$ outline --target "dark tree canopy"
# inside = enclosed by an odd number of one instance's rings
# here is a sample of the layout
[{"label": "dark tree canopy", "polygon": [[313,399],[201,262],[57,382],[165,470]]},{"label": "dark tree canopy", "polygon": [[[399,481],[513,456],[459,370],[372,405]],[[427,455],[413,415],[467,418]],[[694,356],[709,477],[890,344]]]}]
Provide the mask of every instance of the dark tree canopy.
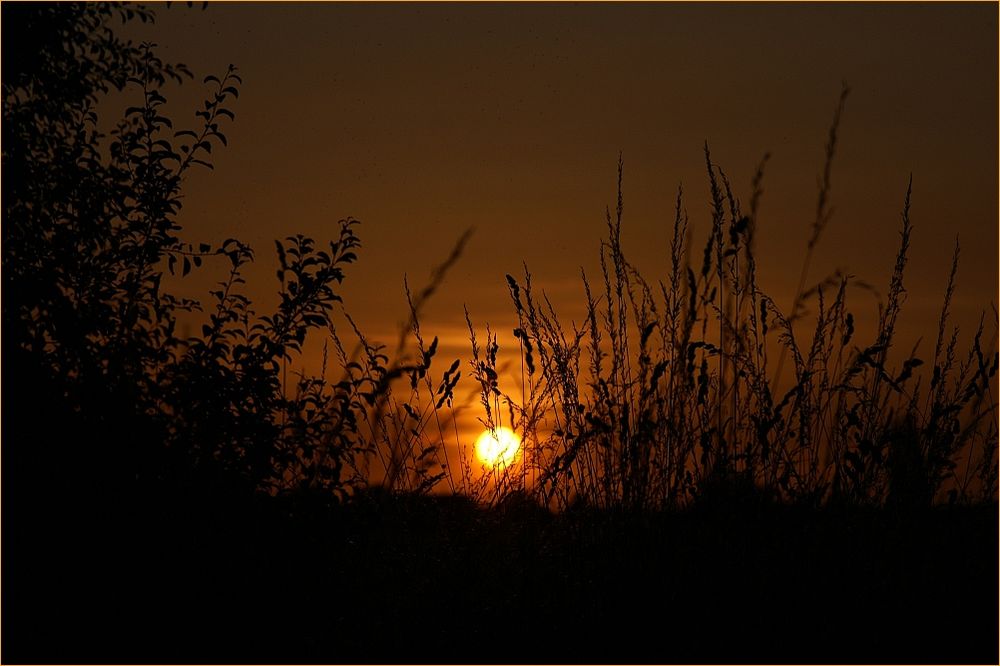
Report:
[{"label": "dark tree canopy", "polygon": [[[20,583],[4,587],[4,616],[16,605],[19,621],[4,628],[35,644],[50,622],[64,629],[66,644],[90,644],[74,654],[110,654],[86,616],[88,599],[112,598],[97,617],[111,626],[130,626],[127,639],[141,645],[144,623],[131,615],[149,605],[143,586],[133,588],[134,581],[162,577],[189,585],[191,574],[165,573],[183,560],[158,561],[156,553],[185,543],[198,523],[209,534],[236,518],[221,506],[251,507],[256,496],[307,486],[340,492],[349,480],[343,466],[357,445],[353,423],[357,383],[334,391],[328,383],[303,379],[286,397],[282,363],[300,350],[309,329],[328,327],[341,280],[359,245],[354,219],[341,220],[325,247],[299,234],[278,242],[280,302],[274,313],[258,315],[242,291],[241,268],[254,257],[252,249],[235,239],[207,242],[189,240],[179,221],[184,180],[197,168],[211,168],[211,153],[224,147],[242,80],[235,67],[203,79],[206,97],[187,125],[164,114],[165,90],[193,78],[186,66],[162,61],[154,44],[134,44],[115,33],[124,21],[155,19],[151,10],[129,5],[84,3],[3,4],[3,495],[5,544],[3,577]],[[165,273],[185,276],[207,261],[228,268],[228,275],[203,303],[176,297],[163,287]],[[97,117],[110,93],[130,104],[119,119]],[[198,335],[181,338],[176,324],[181,317],[203,322]],[[290,481],[285,470],[292,465],[306,470]]]},{"label": "dark tree canopy", "polygon": [[[308,329],[327,326],[345,264],[355,260],[354,220],[342,220],[336,240],[325,250],[299,235],[278,243],[282,300],[277,313],[257,317],[241,290],[240,268],[254,257],[249,247],[232,238],[219,244],[186,242],[178,218],[183,180],[194,167],[209,167],[212,150],[228,144],[223,128],[236,117],[230,106],[238,96],[241,78],[232,65],[222,77],[206,76],[207,96],[191,127],[181,127],[163,113],[165,84],[192,78],[185,65],[162,62],[153,44],[135,44],[116,35],[115,23],[155,19],[151,10],[126,5],[62,4],[5,5],[5,47],[12,57],[4,59],[4,212],[3,245],[5,382],[15,376],[29,398],[4,402],[23,436],[14,438],[25,466],[59,474],[57,487],[87,494],[96,488],[146,490],[159,481],[175,482],[193,473],[222,473],[251,492],[281,484],[281,469],[304,453],[281,439],[305,436],[279,428],[316,392],[308,389],[286,401],[278,373],[281,361],[300,349]],[[202,303],[176,298],[161,287],[164,272],[187,274],[207,260],[229,261],[230,275],[211,296],[200,335],[179,340],[174,329],[181,312],[202,312]],[[311,479],[339,488],[343,458],[351,442],[339,436],[343,416],[324,414],[306,437],[308,442],[326,431],[324,452],[306,452],[316,467]],[[98,102],[112,90],[136,100],[105,135],[106,119],[97,118]]]}]

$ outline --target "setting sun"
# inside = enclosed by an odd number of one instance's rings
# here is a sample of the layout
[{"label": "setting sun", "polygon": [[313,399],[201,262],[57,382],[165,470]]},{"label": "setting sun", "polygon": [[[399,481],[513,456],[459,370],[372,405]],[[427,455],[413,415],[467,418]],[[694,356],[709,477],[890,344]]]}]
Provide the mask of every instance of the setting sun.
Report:
[{"label": "setting sun", "polygon": [[483,432],[478,438],[475,445],[476,456],[482,463],[489,466],[510,465],[516,458],[520,448],[520,437],[507,427],[498,427],[495,432],[488,430]]}]

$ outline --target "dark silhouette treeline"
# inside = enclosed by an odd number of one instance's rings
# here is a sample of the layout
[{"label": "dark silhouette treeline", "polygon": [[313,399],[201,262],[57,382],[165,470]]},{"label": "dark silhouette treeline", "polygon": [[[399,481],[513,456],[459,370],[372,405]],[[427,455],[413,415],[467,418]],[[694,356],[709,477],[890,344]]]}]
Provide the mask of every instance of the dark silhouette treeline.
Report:
[{"label": "dark silhouette treeline", "polygon": [[[687,264],[687,217],[679,197],[667,281],[650,285],[627,261],[621,246],[622,198],[609,216],[600,284],[582,331],[563,329],[550,305],[536,302],[529,276],[508,278],[529,391],[518,401],[499,389],[495,335],[480,346],[470,317],[473,378],[481,385],[486,427],[512,426],[526,442],[520,468],[475,476],[468,460],[450,461],[437,440],[450,420],[461,363],[433,375],[437,338],[426,344],[418,322],[421,308],[462,251],[464,236],[428,286],[410,297],[409,330],[418,352],[395,358],[349,323],[359,345],[350,353],[338,332],[339,286],[361,245],[355,219],[340,220],[322,243],[297,234],[276,242],[280,300],[274,312],[257,313],[240,274],[255,252],[236,238],[216,244],[188,240],[180,223],[182,180],[227,144],[242,81],[236,67],[202,80],[206,95],[190,126],[164,115],[164,86],[194,78],[187,66],[161,61],[153,44],[133,44],[116,34],[116,25],[156,18],[146,7],[119,4],[3,3],[3,246],[2,250],[3,662],[35,662],[831,662],[983,663],[997,661],[996,355],[979,330],[965,355],[947,326],[958,256],[957,246],[926,390],[915,352],[894,369],[888,356],[902,297],[909,228],[909,190],[903,206],[901,245],[874,342],[857,346],[841,275],[805,288],[809,259],[790,316],[756,287],[753,247],[763,162],[745,212],[725,175],[705,150],[714,223],[699,266]],[[229,270],[203,303],[175,297],[162,286],[165,274],[185,276],[210,261]],[[328,334],[322,374],[288,378],[284,370],[311,331]],[[811,251],[829,218],[829,178],[846,87],[829,138]],[[99,102],[117,90],[129,106],[113,126],[95,114]],[[815,332],[801,349],[793,326],[807,320]],[[181,337],[179,321],[202,321],[198,335]],[[777,344],[791,381],[767,358]]]}]

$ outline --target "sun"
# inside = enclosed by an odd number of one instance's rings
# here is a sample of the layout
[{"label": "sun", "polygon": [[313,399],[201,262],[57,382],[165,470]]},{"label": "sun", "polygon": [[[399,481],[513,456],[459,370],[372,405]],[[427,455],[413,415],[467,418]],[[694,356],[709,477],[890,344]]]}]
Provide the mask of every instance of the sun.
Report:
[{"label": "sun", "polygon": [[495,432],[488,430],[484,431],[478,438],[475,444],[476,455],[483,464],[489,466],[508,466],[515,460],[520,449],[520,437],[507,427],[498,427]]}]

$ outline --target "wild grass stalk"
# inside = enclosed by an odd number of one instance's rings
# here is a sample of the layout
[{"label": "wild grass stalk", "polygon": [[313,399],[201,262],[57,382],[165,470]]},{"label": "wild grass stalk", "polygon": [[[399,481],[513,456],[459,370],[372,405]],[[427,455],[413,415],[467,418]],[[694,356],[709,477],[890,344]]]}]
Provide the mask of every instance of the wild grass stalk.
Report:
[{"label": "wild grass stalk", "polygon": [[[957,364],[957,330],[946,343],[945,332],[958,263],[957,246],[945,295],[929,391],[923,394],[918,343],[897,368],[891,366],[898,319],[905,300],[904,277],[913,227],[910,217],[912,182],[907,186],[901,213],[900,243],[873,341],[859,348],[854,314],[849,310],[848,287],[868,285],[838,271],[806,290],[804,286],[814,250],[833,210],[829,202],[831,166],[848,87],[843,87],[829,135],[816,215],[791,312],[785,312],[758,287],[754,239],[764,223],[759,213],[766,155],[752,177],[749,213],[745,215],[730,180],[705,147],[712,222],[697,273],[690,263],[691,236],[682,190],[678,189],[666,277],[655,290],[628,260],[621,242],[624,205],[620,160],[616,209],[606,211],[607,237],[599,251],[603,293],[595,295],[586,273],[581,274],[587,312],[584,327],[565,333],[548,298],[538,308],[527,269],[524,284],[506,276],[519,326],[515,331],[522,359],[521,403],[492,384],[483,386],[510,406],[540,475],[531,489],[543,504],[565,507],[580,501],[598,507],[637,510],[683,505],[716,493],[750,493],[761,498],[817,504],[826,502],[930,504],[950,488],[952,501],[972,501],[971,480],[976,477],[987,494],[995,488],[996,406],[992,399],[997,360],[995,346],[984,352],[981,327],[963,364]],[[794,324],[803,320],[807,301],[815,306],[812,332],[804,337]],[[791,383],[774,394],[785,357],[792,361]]]}]

